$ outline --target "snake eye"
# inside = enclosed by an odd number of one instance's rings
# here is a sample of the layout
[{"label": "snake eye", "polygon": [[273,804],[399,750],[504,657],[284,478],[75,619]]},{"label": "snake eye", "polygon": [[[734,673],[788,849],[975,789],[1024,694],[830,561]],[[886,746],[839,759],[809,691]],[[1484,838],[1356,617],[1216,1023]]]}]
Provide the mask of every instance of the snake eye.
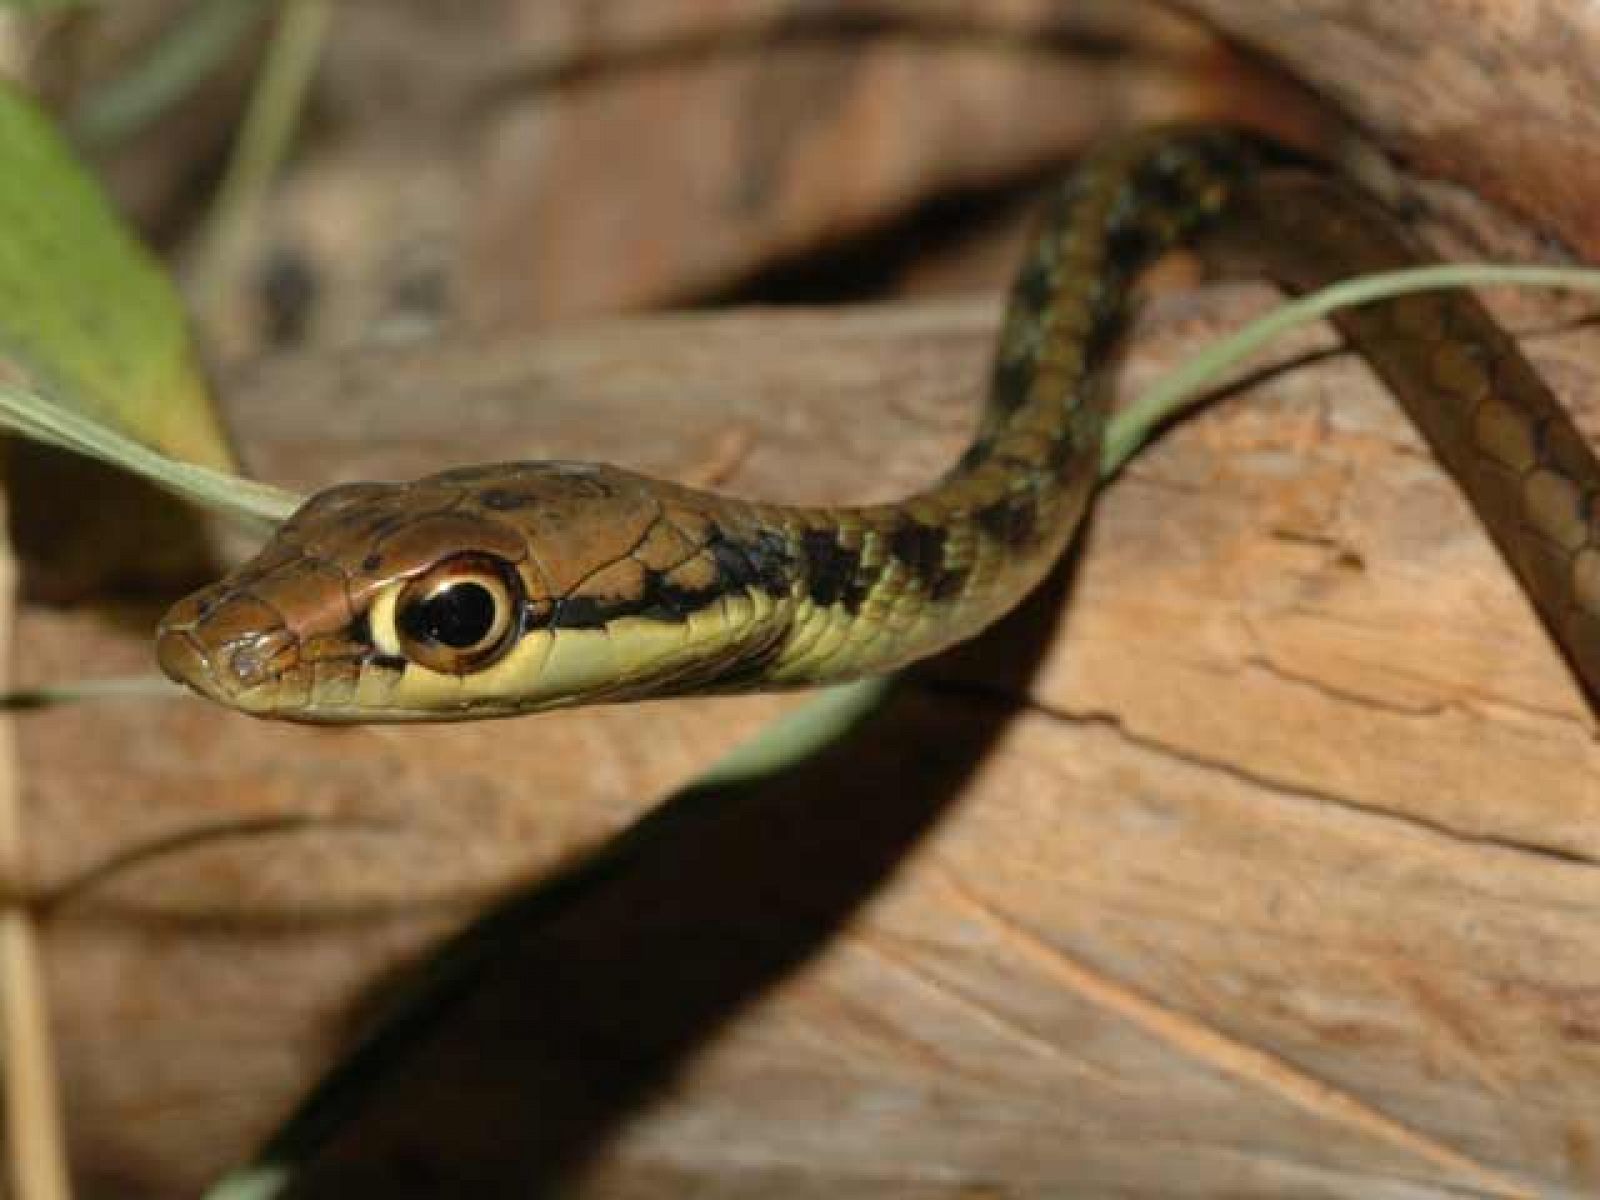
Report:
[{"label": "snake eye", "polygon": [[521,595],[518,577],[510,565],[489,556],[473,554],[448,559],[407,583],[396,600],[394,612],[396,636],[404,656],[431,670],[459,674],[487,666],[514,641]]}]

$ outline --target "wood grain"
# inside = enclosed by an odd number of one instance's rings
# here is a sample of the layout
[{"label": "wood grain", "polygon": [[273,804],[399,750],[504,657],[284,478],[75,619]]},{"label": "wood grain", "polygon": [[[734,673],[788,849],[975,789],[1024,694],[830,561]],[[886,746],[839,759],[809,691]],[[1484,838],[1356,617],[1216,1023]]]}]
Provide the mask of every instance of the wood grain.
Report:
[{"label": "wood grain", "polygon": [[1181,0],[1175,7],[1191,12],[1305,82],[1418,174],[1451,180],[1503,206],[1592,260],[1600,250],[1600,226],[1592,201],[1600,180],[1592,148],[1600,134],[1600,86],[1592,66],[1600,40],[1600,19],[1590,7],[1553,0],[1405,0],[1378,4],[1355,0]]}]

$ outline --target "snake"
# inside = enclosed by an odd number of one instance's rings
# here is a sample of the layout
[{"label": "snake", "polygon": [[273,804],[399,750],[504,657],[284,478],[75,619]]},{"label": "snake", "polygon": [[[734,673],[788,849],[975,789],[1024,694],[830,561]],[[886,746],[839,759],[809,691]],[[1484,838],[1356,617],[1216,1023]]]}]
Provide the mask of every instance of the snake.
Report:
[{"label": "snake", "polygon": [[[1341,172],[1252,133],[1215,124],[1145,129],[1096,149],[1047,193],[1007,303],[977,430],[957,463],[926,489],[897,502],[860,506],[795,506],[753,502],[590,462],[522,461],[460,467],[402,483],[341,483],[311,497],[237,571],[175,603],[158,624],[155,653],[166,674],[211,699],[254,716],[313,722],[450,721],[502,717],[580,704],[816,686],[892,671],[975,635],[1020,602],[1064,555],[1097,491],[1104,428],[1139,279],[1154,261],[1183,248],[1219,272],[1266,276],[1293,293],[1362,273],[1413,265],[1428,258],[1399,217]],[[1600,698],[1600,465],[1576,426],[1508,335],[1469,292],[1417,292],[1340,311],[1334,323],[1393,393],[1472,504],[1590,696]]]}]

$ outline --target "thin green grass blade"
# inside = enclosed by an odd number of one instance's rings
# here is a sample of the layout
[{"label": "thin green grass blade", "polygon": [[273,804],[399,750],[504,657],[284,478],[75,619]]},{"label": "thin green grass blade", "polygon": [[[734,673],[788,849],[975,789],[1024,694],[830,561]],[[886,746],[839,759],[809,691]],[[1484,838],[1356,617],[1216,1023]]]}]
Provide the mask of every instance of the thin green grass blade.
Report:
[{"label": "thin green grass blade", "polygon": [[0,693],[0,710],[21,711],[94,701],[142,699],[183,695],[179,686],[162,675],[151,675],[92,678],[67,683],[33,686]]},{"label": "thin green grass blade", "polygon": [[204,507],[268,529],[289,515],[300,502],[300,497],[276,487],[167,456],[97,420],[59,405],[36,391],[0,381],[0,425],[29,438],[99,460],[141,476]]},{"label": "thin green grass blade", "polygon": [[1102,458],[1102,477],[1113,476],[1153,433],[1189,407],[1204,401],[1209,384],[1280,335],[1322,319],[1338,309],[1420,291],[1502,285],[1551,287],[1600,293],[1600,270],[1573,268],[1464,263],[1427,266],[1373,274],[1340,282],[1285,303],[1228,336],[1217,340],[1159,381],[1118,413],[1109,426]]},{"label": "thin green grass blade", "polygon": [[293,1171],[290,1167],[264,1163],[240,1169],[227,1175],[204,1194],[202,1200],[273,1200],[285,1194],[293,1180]]}]

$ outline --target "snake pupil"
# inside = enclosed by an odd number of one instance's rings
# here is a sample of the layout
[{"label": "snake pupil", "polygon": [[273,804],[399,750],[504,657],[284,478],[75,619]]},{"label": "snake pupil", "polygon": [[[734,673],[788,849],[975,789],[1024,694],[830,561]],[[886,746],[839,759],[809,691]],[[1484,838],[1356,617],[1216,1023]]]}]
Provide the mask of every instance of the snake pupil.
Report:
[{"label": "snake pupil", "polygon": [[473,582],[459,582],[441,589],[414,606],[402,618],[413,635],[455,649],[470,649],[482,641],[493,630],[497,615],[495,598],[488,588]]},{"label": "snake pupil", "polygon": [[520,582],[510,563],[492,556],[468,551],[437,562],[431,569],[405,583],[393,602],[388,633],[378,628],[374,646],[391,645],[400,656],[426,670],[463,675],[483,668],[496,660],[515,641],[521,627],[518,618],[524,600]]}]

